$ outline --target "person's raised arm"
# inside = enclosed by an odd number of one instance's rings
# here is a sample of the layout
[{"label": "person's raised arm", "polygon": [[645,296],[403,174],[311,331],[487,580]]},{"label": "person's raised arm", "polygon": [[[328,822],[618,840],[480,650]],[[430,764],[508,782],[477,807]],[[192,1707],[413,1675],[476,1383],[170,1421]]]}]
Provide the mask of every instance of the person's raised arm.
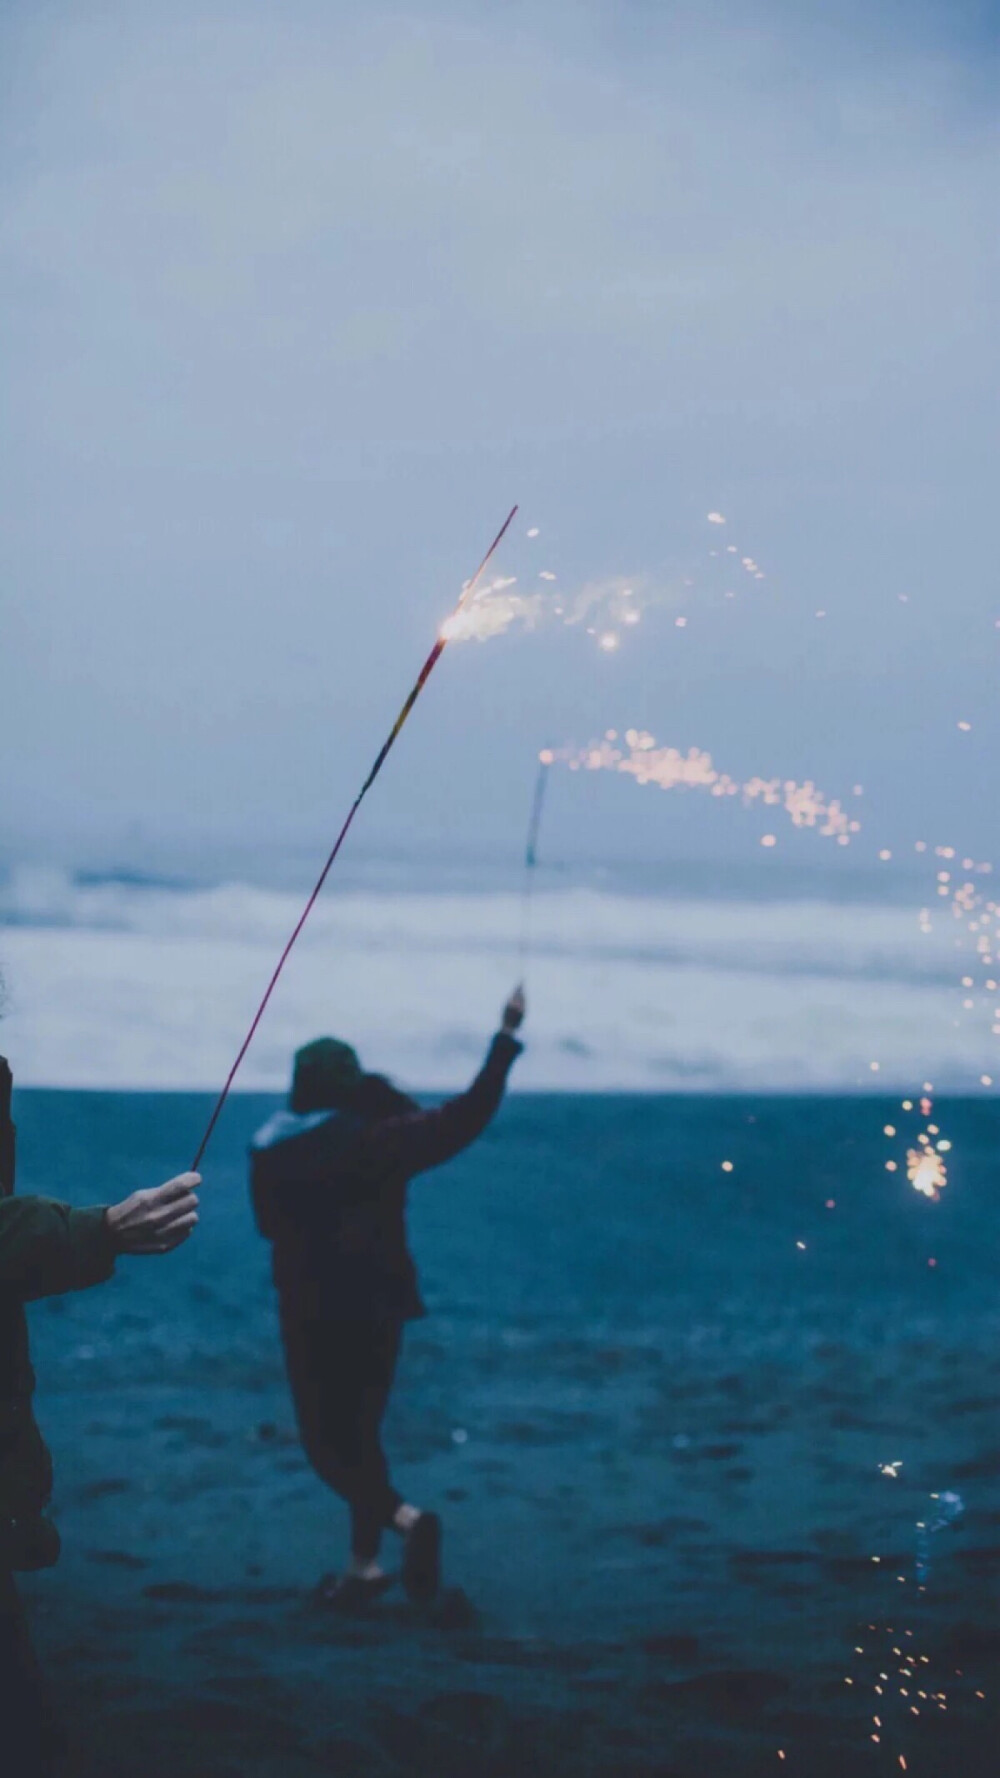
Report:
[{"label": "person's raised arm", "polygon": [[510,1068],[523,1047],[515,1035],[524,1020],[525,1002],[522,988],[518,986],[505,1005],[500,1028],[492,1040],[483,1065],[468,1090],[435,1109],[410,1113],[373,1123],[361,1139],[363,1164],[379,1169],[396,1167],[410,1175],[440,1165],[470,1145],[484,1130],[500,1106]]},{"label": "person's raised arm", "polygon": [[14,1196],[0,1200],[0,1287],[24,1302],[105,1282],[120,1254],[161,1254],[172,1250],[189,1236],[197,1221],[197,1174],[186,1173],[152,1189],[138,1191],[116,1205],[76,1208],[47,1198]]}]

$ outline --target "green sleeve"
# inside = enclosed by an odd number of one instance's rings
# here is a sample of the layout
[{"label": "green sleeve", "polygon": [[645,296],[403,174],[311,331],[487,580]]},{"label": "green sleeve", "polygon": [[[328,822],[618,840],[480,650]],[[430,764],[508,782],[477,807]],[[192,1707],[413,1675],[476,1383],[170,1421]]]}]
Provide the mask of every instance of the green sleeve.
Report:
[{"label": "green sleeve", "polygon": [[106,1281],[114,1270],[115,1250],[107,1227],[104,1206],[79,1209],[45,1198],[16,1196],[0,1200],[0,1290],[26,1301],[85,1288]]}]

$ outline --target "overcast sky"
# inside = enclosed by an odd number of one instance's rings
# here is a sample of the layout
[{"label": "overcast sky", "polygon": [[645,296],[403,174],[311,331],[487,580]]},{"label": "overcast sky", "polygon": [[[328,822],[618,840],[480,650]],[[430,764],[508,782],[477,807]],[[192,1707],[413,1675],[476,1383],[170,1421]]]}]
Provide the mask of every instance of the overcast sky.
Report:
[{"label": "overcast sky", "polygon": [[[639,722],[674,744],[704,746],[733,774],[813,775],[833,795],[864,782],[867,845],[941,839],[993,855],[1000,776],[997,538],[997,7],[963,0],[722,0],[400,5],[240,0],[7,0],[0,25],[0,333],[4,360],[0,712],[2,854],[208,850],[225,839],[262,851],[286,839],[321,852],[457,591],[514,499],[522,509],[504,568],[529,586],[543,567],[567,589],[620,574],[663,588],[662,604],[614,656],[560,624],[449,650],[365,816],[364,847],[518,847],[537,747]],[[553,816],[561,844],[582,833],[592,853],[711,851],[754,841],[732,812],[573,780]],[[712,509],[767,575],[726,583]]]}]

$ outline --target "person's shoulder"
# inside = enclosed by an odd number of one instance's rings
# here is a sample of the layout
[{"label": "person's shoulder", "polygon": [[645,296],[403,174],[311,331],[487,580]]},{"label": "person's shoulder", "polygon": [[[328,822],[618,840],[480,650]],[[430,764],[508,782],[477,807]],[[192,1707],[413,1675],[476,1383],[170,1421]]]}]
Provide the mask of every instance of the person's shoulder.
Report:
[{"label": "person's shoulder", "polygon": [[327,1110],[306,1114],[296,1114],[284,1109],[276,1112],[254,1133],[250,1144],[251,1152],[259,1152],[279,1146],[334,1122],[338,1116],[336,1112]]}]

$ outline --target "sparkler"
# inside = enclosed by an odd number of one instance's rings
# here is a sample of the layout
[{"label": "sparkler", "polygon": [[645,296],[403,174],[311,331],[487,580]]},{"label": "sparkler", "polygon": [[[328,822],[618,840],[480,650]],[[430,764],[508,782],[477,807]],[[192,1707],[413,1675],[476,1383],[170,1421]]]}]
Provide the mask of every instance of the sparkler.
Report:
[{"label": "sparkler", "polygon": [[377,777],[464,610],[471,600],[488,564],[509,528],[519,508],[514,505],[472,577],[465,585],[451,618],[444,624],[413,685],[386,740],[380,750],[349,811],[304,908],[285,945],[213,1109],[192,1164],[191,1171],[197,1171],[239,1069],[256,1032],[288,957],[318,898],[357,813]]},{"label": "sparkler", "polygon": [[537,862],[537,847],[542,813],[550,768],[555,755],[546,748],[540,754],[527,835],[521,905],[521,921],[519,951],[519,959],[522,978],[530,945],[530,930],[532,903],[532,893]]}]

